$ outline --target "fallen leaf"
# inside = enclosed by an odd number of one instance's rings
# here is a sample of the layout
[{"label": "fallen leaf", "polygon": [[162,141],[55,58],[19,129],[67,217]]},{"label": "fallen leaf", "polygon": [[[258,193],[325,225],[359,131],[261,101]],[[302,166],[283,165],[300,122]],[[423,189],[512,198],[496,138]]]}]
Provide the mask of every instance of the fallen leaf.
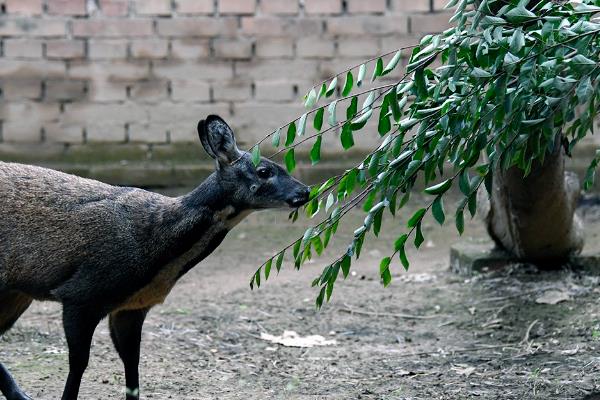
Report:
[{"label": "fallen leaf", "polygon": [[326,340],[322,335],[311,335],[303,337],[294,331],[289,331],[285,330],[281,336],[276,336],[266,333],[261,333],[261,339],[288,347],[307,347],[320,346],[333,345],[337,344],[336,340]]},{"label": "fallen leaf", "polygon": [[547,291],[535,300],[536,303],[541,304],[547,304],[554,305],[564,301],[567,301],[571,299],[568,293],[560,290],[552,289]]},{"label": "fallen leaf", "polygon": [[454,371],[459,375],[463,376],[468,377],[475,372],[475,367],[457,366],[452,367],[453,372]]}]

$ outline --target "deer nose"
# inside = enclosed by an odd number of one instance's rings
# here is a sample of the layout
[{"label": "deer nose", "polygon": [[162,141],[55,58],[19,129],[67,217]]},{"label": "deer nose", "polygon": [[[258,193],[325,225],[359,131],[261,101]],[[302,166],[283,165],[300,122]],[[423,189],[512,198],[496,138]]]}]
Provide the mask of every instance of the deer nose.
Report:
[{"label": "deer nose", "polygon": [[296,191],[291,199],[288,203],[290,206],[296,208],[301,206],[307,203],[309,199],[310,193],[310,189],[307,187],[305,187],[301,189]]}]

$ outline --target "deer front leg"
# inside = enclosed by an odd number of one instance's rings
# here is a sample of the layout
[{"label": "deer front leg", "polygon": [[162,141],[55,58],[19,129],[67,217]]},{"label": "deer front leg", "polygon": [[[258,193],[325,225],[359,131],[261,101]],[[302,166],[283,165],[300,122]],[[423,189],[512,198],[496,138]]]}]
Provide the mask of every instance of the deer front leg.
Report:
[{"label": "deer front leg", "polygon": [[143,323],[149,309],[136,310],[118,311],[110,314],[109,322],[111,337],[115,347],[124,365],[125,370],[126,388],[126,400],[139,400],[139,374],[138,367],[139,363],[141,335]]},{"label": "deer front leg", "polygon": [[77,400],[82,377],[88,363],[92,338],[95,329],[102,317],[101,313],[89,309],[76,306],[64,305],[63,312],[63,323],[69,351],[69,372],[61,400]]}]

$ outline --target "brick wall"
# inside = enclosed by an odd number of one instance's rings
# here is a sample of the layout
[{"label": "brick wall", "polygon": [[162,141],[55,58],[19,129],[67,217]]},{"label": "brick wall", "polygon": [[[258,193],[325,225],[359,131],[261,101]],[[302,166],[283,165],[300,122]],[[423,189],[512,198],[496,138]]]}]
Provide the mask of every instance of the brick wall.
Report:
[{"label": "brick wall", "polygon": [[300,113],[299,99],[311,85],[337,71],[380,53],[414,43],[425,33],[441,31],[448,26],[448,14],[441,11],[444,0],[0,0],[0,159],[33,162],[86,164],[94,159],[104,162],[165,162],[186,153],[187,142],[198,142],[194,127],[199,119],[210,113],[222,114],[236,128],[240,143],[246,146]]}]

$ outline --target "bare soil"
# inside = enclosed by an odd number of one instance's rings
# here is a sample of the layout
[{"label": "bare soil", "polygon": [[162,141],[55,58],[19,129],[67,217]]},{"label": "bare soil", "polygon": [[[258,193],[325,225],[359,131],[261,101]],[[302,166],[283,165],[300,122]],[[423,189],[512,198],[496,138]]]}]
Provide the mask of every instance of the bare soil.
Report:
[{"label": "bare soil", "polygon": [[[143,399],[592,399],[600,387],[600,280],[597,274],[568,266],[560,270],[542,271],[532,265],[512,265],[502,270],[465,278],[448,271],[448,248],[457,239],[451,220],[442,228],[432,224],[426,227],[426,243],[420,252],[411,252],[412,268],[406,273],[396,260],[392,285],[384,290],[377,275],[380,258],[388,254],[396,235],[403,232],[404,219],[386,221],[383,238],[368,243],[350,278],[338,281],[332,300],[319,311],[314,306],[316,291],[309,284],[327,262],[343,249],[361,215],[352,215],[326,256],[308,264],[298,272],[288,266],[258,290],[250,291],[248,284],[251,274],[269,254],[301,234],[308,221],[290,224],[282,213],[254,214],[236,228],[216,252],[181,279],[165,303],[152,309],[144,327],[141,366]],[[66,346],[61,324],[60,306],[52,303],[35,303],[0,341],[0,357],[25,390],[35,399],[59,399],[68,368]],[[111,344],[105,321],[96,330],[89,368],[84,376],[80,399],[119,399],[124,397],[123,368]],[[336,341],[336,345],[308,348],[283,347],[260,339],[261,332],[280,336],[287,329],[306,335],[317,334]],[[598,206],[587,203],[581,210],[586,220],[586,252],[597,252],[600,223]],[[462,240],[486,240],[479,221],[472,221]],[[557,294],[567,299],[557,304],[538,304],[542,296],[552,298]]]}]

